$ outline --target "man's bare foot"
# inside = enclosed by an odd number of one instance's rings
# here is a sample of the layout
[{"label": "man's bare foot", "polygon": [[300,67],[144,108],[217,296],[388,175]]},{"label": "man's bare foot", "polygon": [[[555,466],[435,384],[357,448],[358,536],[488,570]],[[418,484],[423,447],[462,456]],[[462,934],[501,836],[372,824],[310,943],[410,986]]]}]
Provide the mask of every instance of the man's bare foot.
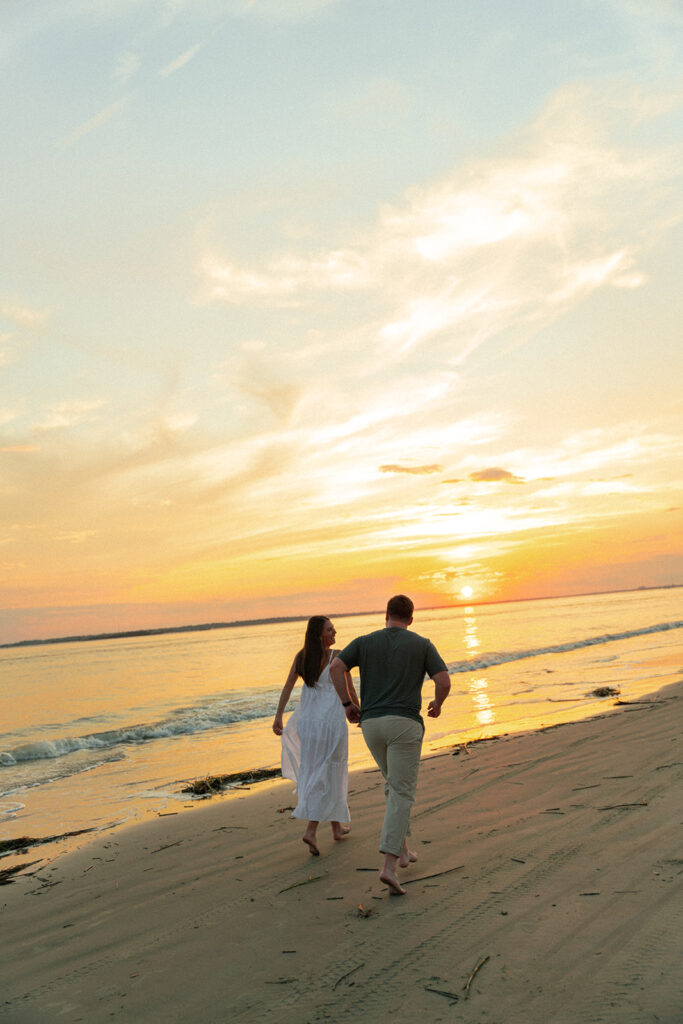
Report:
[{"label": "man's bare foot", "polygon": [[417,854],[405,848],[399,857],[398,864],[401,868],[405,868],[411,863],[417,862],[418,858]]},{"label": "man's bare foot", "polygon": [[310,854],[314,856],[319,856],[320,852],[317,846],[315,839],[306,835],[301,838],[303,842],[308,845]]},{"label": "man's bare foot", "polygon": [[396,875],[385,866],[380,873],[380,879],[384,884],[388,886],[391,895],[402,895],[406,893],[406,891],[401,885]]},{"label": "man's bare foot", "polygon": [[338,823],[332,823],[332,827],[333,837],[335,841],[341,840],[350,833],[351,829]]}]

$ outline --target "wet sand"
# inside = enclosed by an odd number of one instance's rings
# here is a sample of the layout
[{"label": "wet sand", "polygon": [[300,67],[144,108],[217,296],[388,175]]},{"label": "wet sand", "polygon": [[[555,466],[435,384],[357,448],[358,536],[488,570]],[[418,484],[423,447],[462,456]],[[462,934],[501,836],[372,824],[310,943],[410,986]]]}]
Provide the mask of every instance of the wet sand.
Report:
[{"label": "wet sand", "polygon": [[321,856],[313,859],[301,841],[302,825],[290,817],[292,783],[268,783],[230,801],[197,803],[192,809],[109,834],[0,888],[0,1021],[21,1024],[121,1021],[150,1022],[316,1022],[455,1021],[494,1024],[574,1024],[592,1022],[679,1024],[683,1011],[683,923],[681,829],[683,682],[664,688],[648,702],[608,707],[600,718],[448,749],[423,761],[410,841],[420,859],[401,873],[407,896],[391,896],[379,880],[378,839],[383,806],[383,783],[377,771],[359,771],[351,777],[352,834],[334,844],[328,826],[319,827]]}]

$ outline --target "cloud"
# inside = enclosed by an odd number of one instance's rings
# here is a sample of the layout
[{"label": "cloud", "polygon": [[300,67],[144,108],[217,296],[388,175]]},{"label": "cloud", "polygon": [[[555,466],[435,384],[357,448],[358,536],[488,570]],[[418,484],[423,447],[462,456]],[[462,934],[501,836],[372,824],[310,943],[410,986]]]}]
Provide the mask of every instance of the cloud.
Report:
[{"label": "cloud", "polygon": [[552,96],[530,129],[509,140],[506,150],[470,161],[440,181],[409,190],[400,203],[381,208],[372,227],[336,241],[330,248],[305,251],[303,239],[287,240],[279,253],[250,264],[223,252],[215,241],[202,253],[197,265],[205,302],[311,309],[314,316],[321,301],[363,294],[362,309],[367,340],[395,357],[405,358],[420,347],[429,346],[457,366],[488,340],[515,329],[528,338],[543,329],[592,292],[610,287],[635,289],[648,280],[638,261],[662,235],[682,220],[680,153],[649,146],[638,151],[633,135],[658,114],[644,108],[642,92],[569,85]]},{"label": "cloud", "polygon": [[559,442],[553,449],[519,450],[509,454],[516,464],[524,467],[524,477],[528,481],[560,480],[590,474],[619,471],[621,475],[638,467],[653,465],[669,459],[675,465],[681,454],[681,439],[675,436],[657,432],[637,422],[618,423],[610,428],[585,430],[571,434]]},{"label": "cloud", "polygon": [[62,147],[67,147],[78,141],[93,131],[100,127],[117,114],[124,108],[128,101],[129,96],[123,96],[102,110],[97,114],[79,126],[71,133],[63,139],[61,143]]},{"label": "cloud", "polygon": [[470,480],[477,482],[494,482],[523,483],[522,479],[509,471],[495,467],[479,471],[470,474]]},{"label": "cloud", "polygon": [[136,75],[141,65],[141,60],[139,54],[129,51],[120,56],[117,62],[113,75],[115,82],[119,85],[124,85]]},{"label": "cloud", "polygon": [[373,283],[377,283],[363,254],[347,250],[334,250],[303,258],[288,254],[258,268],[244,268],[213,253],[207,253],[202,258],[199,271],[209,284],[207,295],[209,301],[222,300],[230,303],[239,304],[262,300],[277,305],[299,304],[310,300],[311,294],[316,292],[357,290],[369,287]]},{"label": "cloud", "polygon": [[49,431],[71,427],[92,418],[91,414],[108,404],[103,400],[96,400],[80,400],[64,401],[52,406],[47,417],[37,424],[38,429],[42,431]]},{"label": "cloud", "polygon": [[192,60],[197,54],[201,48],[202,43],[198,43],[186,51],[169,64],[159,71],[159,76],[165,78],[173,74]]},{"label": "cloud", "polygon": [[31,309],[26,306],[10,303],[2,303],[0,306],[0,316],[20,327],[33,328],[39,327],[44,323],[49,315],[47,311],[40,311]]},{"label": "cloud", "polygon": [[392,464],[386,464],[379,467],[379,471],[383,473],[411,474],[420,475],[425,475],[443,472],[443,466],[438,464],[411,466]]}]

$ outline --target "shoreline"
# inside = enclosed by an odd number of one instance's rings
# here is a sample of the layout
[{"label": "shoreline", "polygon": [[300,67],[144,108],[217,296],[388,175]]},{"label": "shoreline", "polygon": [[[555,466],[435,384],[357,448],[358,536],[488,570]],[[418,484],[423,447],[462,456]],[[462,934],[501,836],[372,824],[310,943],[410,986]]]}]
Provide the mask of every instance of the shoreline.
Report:
[{"label": "shoreline", "polygon": [[[127,830],[143,826],[162,817],[176,816],[195,809],[205,802],[226,803],[260,791],[269,784],[282,782],[278,763],[261,764],[236,771],[219,770],[162,782],[159,787],[158,807],[145,807],[145,802],[139,803],[131,816],[116,817],[113,808],[105,823],[93,824],[91,819],[78,820],[61,831],[55,829],[49,834],[39,834],[41,829],[15,829],[13,834],[0,838],[0,887],[7,872],[15,873],[24,867],[23,858],[36,847],[45,847],[45,855],[27,864],[27,868],[42,862],[52,863],[61,857],[69,855],[103,836],[118,835]],[[550,724],[542,724],[520,717],[518,727],[501,721],[500,732],[488,732],[480,727],[465,727],[452,734],[458,739],[425,735],[422,757],[423,762],[458,748],[467,748],[475,744],[496,742],[514,737],[530,736],[562,727],[601,718],[626,704],[657,699],[661,692],[681,679],[683,655],[676,651],[647,660],[649,669],[663,668],[672,669],[657,681],[657,690],[642,688],[643,692],[631,700],[622,700],[619,691],[600,697],[590,695],[552,702],[556,706],[538,716],[542,719],[552,718]],[[350,774],[374,769],[374,763],[362,740],[359,730],[351,729],[350,737],[363,753],[363,759],[349,766]],[[191,794],[189,788],[200,780],[224,777],[229,784],[220,791]],[[235,781],[240,775],[244,781]]]},{"label": "shoreline", "polygon": [[679,832],[683,680],[653,693],[649,702],[612,707],[589,719],[496,738],[423,758],[411,833],[421,860],[401,874],[408,895],[391,898],[378,879],[383,786],[377,769],[362,769],[350,775],[351,837],[335,844],[321,825],[321,858],[311,858],[300,840],[302,826],[287,813],[293,802],[291,781],[260,783],[256,790],[105,834],[0,889],[0,920],[12,941],[0,968],[0,1020],[21,1024],[60,1017],[97,1024],[113,1017],[150,1024],[198,1019],[203,1023],[319,1020],[383,1022],[393,1013],[445,1020],[457,998],[457,1019],[474,1024],[578,1024],[587,1021],[655,1020],[675,1024],[683,1004],[679,970],[683,941]]}]

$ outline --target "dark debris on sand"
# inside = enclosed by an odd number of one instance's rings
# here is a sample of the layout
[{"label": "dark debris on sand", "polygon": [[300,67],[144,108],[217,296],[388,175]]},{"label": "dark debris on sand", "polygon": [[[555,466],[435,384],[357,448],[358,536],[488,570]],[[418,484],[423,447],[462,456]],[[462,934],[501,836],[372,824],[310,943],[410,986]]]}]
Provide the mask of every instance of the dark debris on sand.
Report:
[{"label": "dark debris on sand", "polygon": [[228,774],[218,775],[209,775],[201,779],[197,779],[182,789],[182,792],[200,796],[210,796],[215,795],[232,786],[261,781],[272,778],[281,776],[280,768],[263,768]]}]

